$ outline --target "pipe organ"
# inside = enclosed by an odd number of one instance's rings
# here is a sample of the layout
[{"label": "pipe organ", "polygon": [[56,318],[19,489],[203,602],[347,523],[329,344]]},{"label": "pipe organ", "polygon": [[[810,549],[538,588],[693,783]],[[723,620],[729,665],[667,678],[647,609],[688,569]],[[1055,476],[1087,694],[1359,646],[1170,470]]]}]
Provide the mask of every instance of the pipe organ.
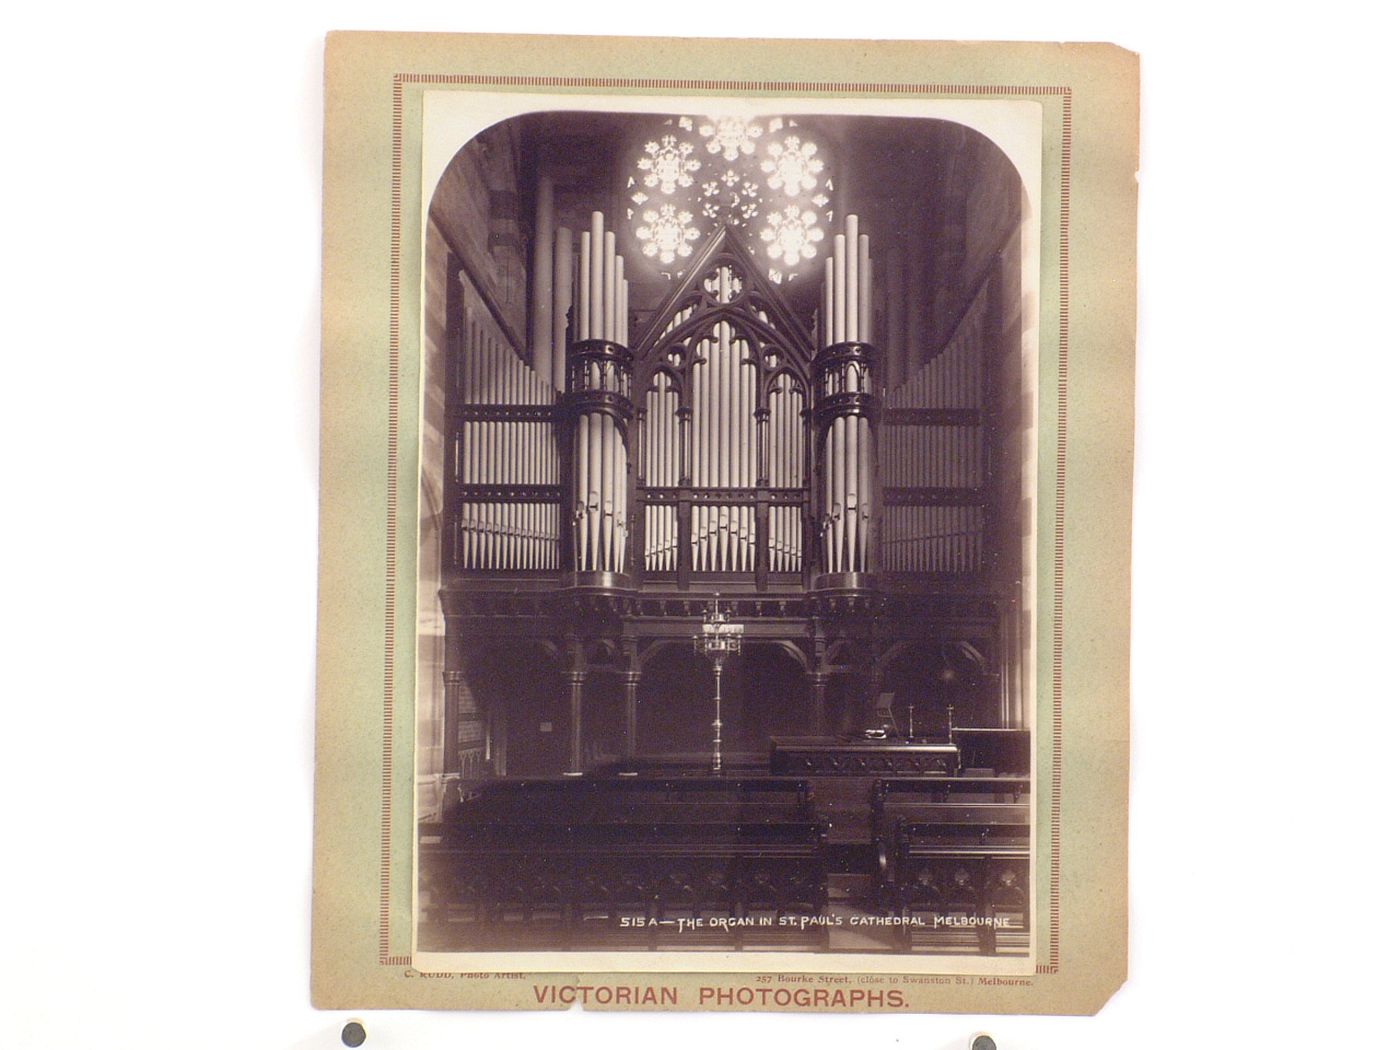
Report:
[{"label": "pipe organ", "polygon": [[[475,318],[464,322],[453,382],[455,426],[449,478],[457,518],[450,563],[464,573],[560,573],[587,587],[629,587],[649,580],[689,588],[697,576],[753,581],[759,589],[788,580],[819,588],[870,588],[881,574],[976,575],[985,565],[986,498],[990,459],[985,360],[990,294],[985,280],[949,343],[921,362],[905,350],[900,384],[888,390],[875,336],[880,298],[869,237],[855,215],[846,216],[822,265],[814,324],[807,330],[747,253],[721,228],[659,307],[633,322],[629,285],[617,235],[595,210],[586,229],[546,231],[536,243],[534,286],[530,347],[518,353]],[[542,196],[538,213],[552,215],[552,199]],[[910,349],[918,339],[906,331],[900,339]]]},{"label": "pipe organ", "polygon": [[879,724],[879,697],[893,692],[901,724],[941,728],[955,705],[959,726],[1020,726],[1031,673],[1026,596],[1034,585],[1032,500],[1034,376],[1026,373],[1021,194],[1015,168],[990,144],[975,145],[952,122],[832,117],[731,122],[631,114],[530,114],[461,153],[430,206],[426,259],[441,268],[425,287],[423,451],[442,460],[441,517],[432,477],[424,487],[422,529],[441,535],[440,561],[421,560],[424,582],[442,581],[445,766],[471,752],[499,773],[574,773],[637,753],[680,758],[711,740],[709,703],[692,741],[687,706],[698,620],[714,603],[747,628],[744,653],[731,669],[736,735],[748,755],[774,735],[854,735]]}]

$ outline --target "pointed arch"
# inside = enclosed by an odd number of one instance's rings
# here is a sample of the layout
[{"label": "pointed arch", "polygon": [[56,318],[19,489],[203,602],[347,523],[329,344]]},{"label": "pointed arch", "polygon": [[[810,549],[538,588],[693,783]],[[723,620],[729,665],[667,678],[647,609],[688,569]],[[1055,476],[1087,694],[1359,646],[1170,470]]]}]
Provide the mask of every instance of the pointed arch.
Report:
[{"label": "pointed arch", "polygon": [[[687,338],[690,330],[705,324],[700,315],[749,327],[759,341],[785,347],[801,354],[805,363],[816,353],[811,337],[730,228],[724,226],[713,234],[687,272],[662,302],[651,323],[636,343],[635,349],[642,362],[650,358],[658,344]],[[721,303],[705,285],[706,279],[721,266],[728,266],[739,278],[741,289],[734,299]],[[689,308],[692,318],[678,324],[674,320]]]}]

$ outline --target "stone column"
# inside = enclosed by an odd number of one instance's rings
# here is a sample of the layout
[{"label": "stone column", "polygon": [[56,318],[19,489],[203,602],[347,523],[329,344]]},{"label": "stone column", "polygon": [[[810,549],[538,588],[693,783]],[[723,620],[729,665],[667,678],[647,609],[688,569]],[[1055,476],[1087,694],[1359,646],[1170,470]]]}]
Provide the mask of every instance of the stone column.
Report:
[{"label": "stone column", "polygon": [[547,380],[552,379],[552,342],[554,326],[553,273],[555,245],[553,181],[548,175],[541,175],[536,183],[535,216],[532,241],[532,279],[530,301],[531,308],[529,334],[532,367],[538,377]]}]

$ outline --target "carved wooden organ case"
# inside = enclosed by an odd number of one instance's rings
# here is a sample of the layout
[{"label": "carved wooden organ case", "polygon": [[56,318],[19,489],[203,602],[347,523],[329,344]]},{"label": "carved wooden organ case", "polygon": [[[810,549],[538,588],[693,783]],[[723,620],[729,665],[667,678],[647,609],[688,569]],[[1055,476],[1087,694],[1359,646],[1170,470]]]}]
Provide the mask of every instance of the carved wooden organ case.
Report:
[{"label": "carved wooden organ case", "polygon": [[453,376],[453,441],[446,486],[455,527],[447,529],[446,565],[467,576],[548,574],[566,584],[627,589],[652,583],[704,589],[706,579],[763,591],[780,584],[842,589],[878,586],[877,574],[970,577],[983,567],[990,443],[983,400],[984,368],[978,338],[961,338],[882,398],[879,351],[871,342],[871,275],[867,243],[851,219],[852,253],[838,233],[835,250],[854,259],[827,259],[822,308],[813,327],[803,326],[744,249],[720,230],[698,254],[694,267],[644,325],[627,318],[619,258],[615,252],[596,296],[588,273],[570,262],[569,295],[589,296],[600,304],[562,310],[565,388],[561,393],[507,347],[464,332]]},{"label": "carved wooden organ case", "polygon": [[539,638],[566,674],[588,668],[590,639],[606,641],[605,656],[638,675],[637,653],[652,639],[686,637],[714,594],[758,628],[749,635],[787,645],[818,690],[827,673],[861,674],[867,705],[894,650],[924,640],[972,653],[982,675],[1000,680],[1011,649],[1003,628],[1010,609],[995,572],[994,398],[989,397],[986,330],[995,326],[996,273],[982,283],[952,340],[929,360],[905,366],[900,384],[888,389],[875,336],[880,301],[868,239],[849,215],[830,239],[817,308],[801,319],[739,239],[723,226],[694,251],[692,263],[655,310],[633,312],[617,238],[596,211],[587,231],[559,230],[554,238],[545,342],[531,363],[471,330],[458,331],[449,391],[443,563],[450,663],[470,638]]}]

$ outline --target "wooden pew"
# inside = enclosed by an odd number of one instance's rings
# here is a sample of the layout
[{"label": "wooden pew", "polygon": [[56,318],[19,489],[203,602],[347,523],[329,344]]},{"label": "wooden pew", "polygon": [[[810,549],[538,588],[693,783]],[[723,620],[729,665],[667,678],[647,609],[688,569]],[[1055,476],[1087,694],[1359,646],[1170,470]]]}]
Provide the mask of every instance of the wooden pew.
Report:
[{"label": "wooden pew", "polygon": [[815,819],[809,809],[781,803],[702,801],[692,802],[623,800],[615,804],[605,798],[562,800],[545,807],[536,801],[500,798],[470,800],[454,814],[452,826],[476,826],[491,823],[537,827],[619,823],[631,825],[665,824],[677,821],[705,824],[774,824]]},{"label": "wooden pew", "polygon": [[[796,931],[779,924],[783,915],[819,915],[826,905],[826,823],[812,818],[810,793],[804,782],[725,781],[721,778],[670,778],[664,780],[495,782],[454,808],[443,823],[420,825],[420,898],[424,919],[419,942],[430,950],[565,947],[643,948],[788,942]],[[799,933],[809,946],[825,934],[815,925]]]},{"label": "wooden pew", "polygon": [[1023,953],[1029,945],[1029,779],[1022,777],[989,777],[878,781],[872,793],[872,812],[879,870],[878,899],[883,910],[924,924],[902,926],[907,950],[925,949],[985,954]]},{"label": "wooden pew", "polygon": [[679,776],[626,776],[570,779],[544,778],[495,779],[478,782],[473,793],[480,797],[502,796],[548,800],[585,798],[674,800],[733,799],[741,801],[777,801],[789,799],[798,802],[811,799],[810,783],[805,779],[793,777],[771,777]]},{"label": "wooden pew", "polygon": [[615,813],[627,808],[667,802],[685,802],[756,805],[763,802],[775,808],[790,807],[794,816],[810,820],[815,814],[810,782],[800,779],[697,777],[631,777],[567,780],[537,778],[489,780],[468,786],[453,782],[442,804],[442,821],[450,825],[464,807],[482,811],[494,804],[519,807],[536,806],[537,812],[554,811],[579,812],[583,809],[603,807]]},{"label": "wooden pew", "polygon": [[534,826],[538,834],[547,834],[550,827],[610,823],[649,825],[676,822],[702,824],[773,824],[816,820],[813,798],[806,781],[761,782],[685,779],[674,782],[625,780],[615,783],[591,781],[521,781],[493,783],[449,808],[443,819],[446,826],[467,828],[487,824]]},{"label": "wooden pew", "polygon": [[[935,776],[912,778],[882,778],[875,781],[871,790],[872,842],[892,845],[894,821],[900,817],[913,822],[921,821],[926,814],[936,819],[946,811],[943,807],[954,804],[981,806],[1020,805],[1030,794],[1031,782],[1028,776]],[[1026,811],[1026,824],[1030,814]]]}]

